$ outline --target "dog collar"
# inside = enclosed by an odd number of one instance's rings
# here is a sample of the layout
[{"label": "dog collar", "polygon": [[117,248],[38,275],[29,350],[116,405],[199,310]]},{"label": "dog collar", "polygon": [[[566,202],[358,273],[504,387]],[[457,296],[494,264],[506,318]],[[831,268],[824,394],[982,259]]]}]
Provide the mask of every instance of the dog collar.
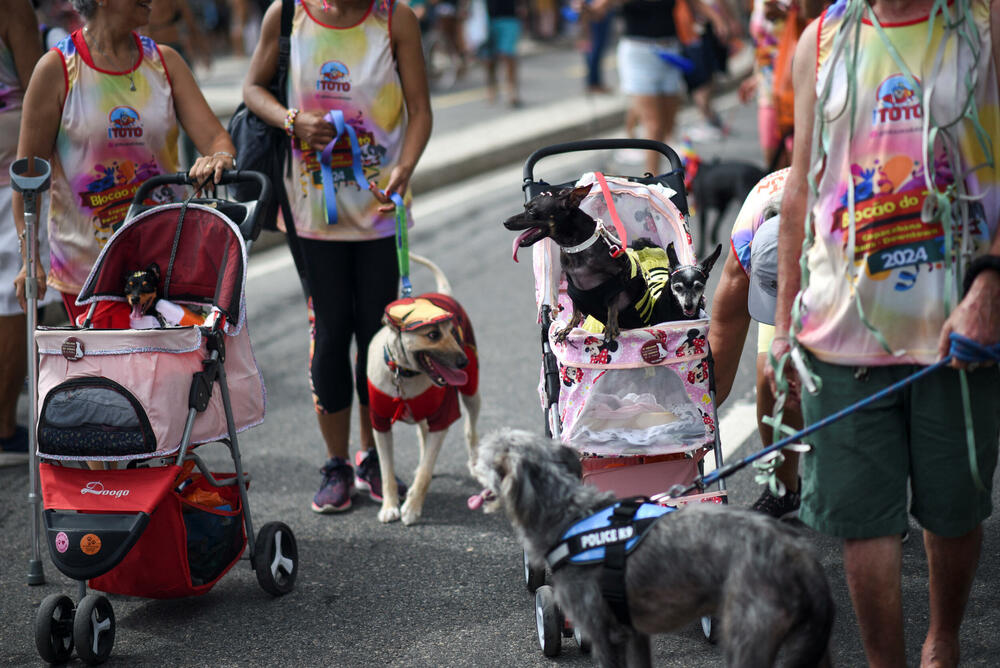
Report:
[{"label": "dog collar", "polygon": [[623,252],[621,248],[620,243],[605,227],[601,219],[596,219],[596,223],[594,231],[590,237],[583,242],[577,245],[568,247],[561,247],[561,251],[571,254],[579,253],[589,248],[599,239],[604,238],[609,244],[612,256],[617,257]]},{"label": "dog collar", "polygon": [[383,350],[384,354],[384,361],[391,372],[400,376],[408,378],[418,376],[421,372],[404,367],[400,365],[391,357],[388,346],[384,346]]}]

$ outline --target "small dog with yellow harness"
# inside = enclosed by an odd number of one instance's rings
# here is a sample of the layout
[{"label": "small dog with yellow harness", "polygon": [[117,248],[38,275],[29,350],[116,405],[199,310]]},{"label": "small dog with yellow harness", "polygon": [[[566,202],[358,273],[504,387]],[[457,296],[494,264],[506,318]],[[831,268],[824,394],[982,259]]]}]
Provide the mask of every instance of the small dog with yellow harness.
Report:
[{"label": "small dog with yellow harness", "polygon": [[[441,269],[427,259],[411,253],[411,259],[429,268],[435,278],[437,291],[394,301],[386,307],[382,327],[369,343],[367,368],[369,406],[383,484],[383,502],[377,518],[382,522],[401,521],[410,526],[420,518],[435,464],[449,426],[460,418],[459,400],[465,408],[466,418],[464,434],[467,441],[470,471],[475,461],[477,440],[476,424],[480,406],[476,344],[470,320],[464,309],[451,295],[451,286]],[[395,474],[392,426],[397,420],[418,425],[420,458],[413,482],[401,507]]]}]

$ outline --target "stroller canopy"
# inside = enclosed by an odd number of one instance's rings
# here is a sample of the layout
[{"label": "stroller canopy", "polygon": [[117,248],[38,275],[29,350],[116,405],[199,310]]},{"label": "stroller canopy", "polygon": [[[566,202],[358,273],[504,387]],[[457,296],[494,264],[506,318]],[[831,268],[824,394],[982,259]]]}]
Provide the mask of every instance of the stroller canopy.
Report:
[{"label": "stroller canopy", "polygon": [[105,300],[124,301],[124,282],[127,275],[156,263],[160,270],[159,297],[173,301],[214,305],[224,313],[229,323],[239,327],[245,278],[246,250],[239,228],[222,213],[206,205],[177,203],[165,205],[148,210],[129,220],[113,235],[101,252],[76,302],[82,305]]}]

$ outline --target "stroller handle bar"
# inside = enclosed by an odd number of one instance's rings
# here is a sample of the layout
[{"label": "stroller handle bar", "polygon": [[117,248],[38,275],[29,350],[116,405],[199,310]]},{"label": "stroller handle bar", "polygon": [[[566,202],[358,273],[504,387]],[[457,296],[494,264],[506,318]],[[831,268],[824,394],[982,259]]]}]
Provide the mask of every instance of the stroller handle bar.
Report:
[{"label": "stroller handle bar", "polygon": [[[224,170],[217,185],[226,185],[254,181],[260,186],[260,193],[255,201],[243,202],[226,202],[230,205],[244,210],[245,215],[238,225],[245,240],[255,240],[260,233],[259,212],[265,210],[272,197],[272,185],[269,178],[261,172],[250,170]],[[127,215],[129,219],[148,207],[142,204],[154,189],[166,185],[195,186],[199,185],[185,171],[172,174],[163,174],[155,176],[145,181],[136,192]]]},{"label": "stroller handle bar", "polygon": [[534,182],[533,170],[536,163],[543,158],[565,153],[584,151],[623,149],[632,149],[649,150],[659,152],[668,159],[673,170],[681,170],[683,166],[680,157],[671,147],[661,142],[651,140],[623,138],[619,139],[602,139],[582,140],[563,143],[543,147],[535,151],[526,159],[523,170],[523,179],[525,183]]}]

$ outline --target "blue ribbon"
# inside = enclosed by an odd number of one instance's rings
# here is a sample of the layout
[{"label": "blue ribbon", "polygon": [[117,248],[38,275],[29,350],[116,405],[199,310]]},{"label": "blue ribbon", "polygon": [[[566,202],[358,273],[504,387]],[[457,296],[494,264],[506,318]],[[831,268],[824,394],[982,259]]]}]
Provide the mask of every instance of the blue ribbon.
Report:
[{"label": "blue ribbon", "polygon": [[692,74],[695,69],[694,63],[689,59],[665,49],[657,49],[656,53],[662,60],[668,64],[679,68],[686,74]]},{"label": "blue ribbon", "polygon": [[355,130],[351,125],[345,122],[342,110],[330,110],[323,119],[335,127],[335,136],[321,152],[320,159],[323,187],[326,204],[327,218],[327,224],[337,224],[338,218],[336,199],[336,189],[334,184],[331,160],[334,147],[340,138],[346,133],[348,137],[351,149],[354,178],[360,189],[369,186],[363,170],[360,152],[360,148]]}]

